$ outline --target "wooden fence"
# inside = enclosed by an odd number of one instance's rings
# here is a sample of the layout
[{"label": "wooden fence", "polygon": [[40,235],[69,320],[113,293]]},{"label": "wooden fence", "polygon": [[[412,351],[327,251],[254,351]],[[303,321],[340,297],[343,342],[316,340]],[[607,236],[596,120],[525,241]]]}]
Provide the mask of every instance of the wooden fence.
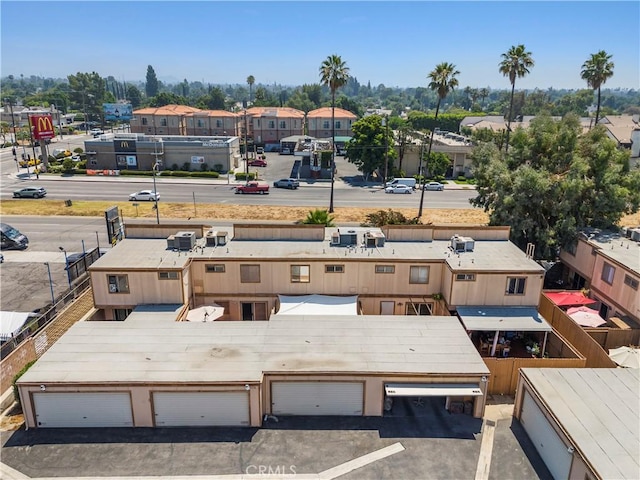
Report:
[{"label": "wooden fence", "polygon": [[609,358],[608,354],[597,341],[561,309],[542,292],[538,309],[539,313],[578,351],[586,358],[586,367],[591,368],[614,368],[618,366]]},{"label": "wooden fence", "polygon": [[618,328],[602,327],[596,328],[585,328],[585,330],[606,352],[610,349],[616,348],[621,346],[638,345],[640,342],[640,329],[635,329],[623,330]]}]

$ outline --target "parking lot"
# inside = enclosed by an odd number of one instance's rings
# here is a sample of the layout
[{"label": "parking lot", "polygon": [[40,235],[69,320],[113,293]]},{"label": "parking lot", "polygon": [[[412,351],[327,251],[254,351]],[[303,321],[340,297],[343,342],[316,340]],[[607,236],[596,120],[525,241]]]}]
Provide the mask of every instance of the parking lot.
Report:
[{"label": "parking lot", "polygon": [[199,475],[214,478],[220,475],[242,475],[246,478],[274,475],[310,475],[314,478],[368,479],[449,479],[492,478],[501,479],[550,478],[517,422],[508,416],[497,421],[492,439],[491,468],[488,476],[476,477],[481,449],[486,452],[483,442],[483,422],[468,415],[448,414],[439,403],[428,403],[417,416],[359,417],[284,417],[267,421],[262,428],[54,429],[2,432],[2,463],[32,478],[108,476],[113,477]]}]

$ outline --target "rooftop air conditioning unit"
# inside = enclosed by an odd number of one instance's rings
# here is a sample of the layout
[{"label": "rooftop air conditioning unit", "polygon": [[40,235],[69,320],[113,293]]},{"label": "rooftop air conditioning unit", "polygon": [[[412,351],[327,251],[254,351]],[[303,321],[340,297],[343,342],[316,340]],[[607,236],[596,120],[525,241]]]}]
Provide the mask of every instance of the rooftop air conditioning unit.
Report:
[{"label": "rooftop air conditioning unit", "polygon": [[175,241],[175,235],[169,235],[171,236],[167,237],[167,248],[172,249],[174,249]]},{"label": "rooftop air conditioning unit", "polygon": [[195,246],[196,236],[195,232],[179,232],[175,234],[174,244],[174,248],[181,250],[191,250]]},{"label": "rooftop air conditioning unit", "polygon": [[469,237],[465,237],[457,235],[454,235],[451,239],[450,247],[454,252],[458,252],[473,251],[475,243],[473,239]]}]

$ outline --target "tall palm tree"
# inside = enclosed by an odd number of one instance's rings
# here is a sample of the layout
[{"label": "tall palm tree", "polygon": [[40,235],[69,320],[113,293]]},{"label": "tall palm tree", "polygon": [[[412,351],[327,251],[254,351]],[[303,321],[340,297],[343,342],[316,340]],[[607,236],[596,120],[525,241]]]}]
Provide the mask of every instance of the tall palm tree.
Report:
[{"label": "tall palm tree", "polygon": [[601,102],[601,87],[607,80],[613,76],[614,63],[609,60],[613,57],[607,54],[603,49],[597,53],[591,55],[589,59],[582,64],[581,78],[587,81],[588,86],[596,91],[597,88],[597,106],[595,124],[598,124]]},{"label": "tall palm tree", "polygon": [[479,92],[479,95],[481,99],[482,103],[482,109],[484,110],[485,103],[485,99],[488,97],[489,93],[490,93],[488,88],[481,88]]},{"label": "tall palm tree", "polygon": [[250,94],[249,102],[251,103],[252,101],[252,86],[254,85],[255,81],[255,79],[253,75],[249,75],[251,76],[248,76],[246,81],[249,86]]},{"label": "tall palm tree", "polygon": [[508,119],[505,148],[505,153],[508,149],[509,143],[509,137],[511,129],[512,115],[516,78],[521,78],[525,76],[529,73],[529,69],[534,66],[534,62],[531,56],[531,52],[526,51],[525,46],[521,44],[516,46],[512,46],[507,52],[502,54],[502,60],[499,65],[499,70],[504,76],[508,76],[512,86]]},{"label": "tall palm tree", "polygon": [[[436,126],[441,102],[444,98],[458,86],[458,81],[455,77],[460,73],[456,68],[454,64],[443,62],[435,66],[434,70],[430,72],[427,78],[431,80],[429,84],[429,88],[437,93],[438,98],[435,115],[434,125]],[[418,219],[422,217],[424,197],[424,185],[421,185],[421,195],[418,215]],[[432,148],[434,129],[432,129],[426,158],[429,160]],[[420,171],[422,174],[422,154],[420,160]]]},{"label": "tall palm tree", "polygon": [[322,84],[329,87],[331,94],[332,120],[331,124],[332,128],[332,142],[333,148],[331,166],[331,187],[330,196],[329,213],[334,213],[334,184],[335,162],[335,99],[336,91],[341,87],[345,85],[350,77],[348,68],[340,56],[334,54],[328,56],[322,63],[319,70]]}]

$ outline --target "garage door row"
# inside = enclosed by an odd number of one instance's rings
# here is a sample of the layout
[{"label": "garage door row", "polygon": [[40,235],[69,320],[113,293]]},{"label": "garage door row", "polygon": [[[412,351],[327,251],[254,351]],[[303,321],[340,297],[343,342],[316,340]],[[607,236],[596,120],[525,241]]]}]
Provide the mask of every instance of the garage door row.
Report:
[{"label": "garage door row", "polygon": [[[134,427],[135,421],[130,392],[39,392],[32,395],[37,426],[41,428],[107,427]],[[187,426],[250,426],[250,396],[248,391],[226,391],[222,392],[151,392],[154,425],[158,427]],[[348,415],[361,416],[363,412],[363,382],[272,382],[272,414],[277,415]]]}]

